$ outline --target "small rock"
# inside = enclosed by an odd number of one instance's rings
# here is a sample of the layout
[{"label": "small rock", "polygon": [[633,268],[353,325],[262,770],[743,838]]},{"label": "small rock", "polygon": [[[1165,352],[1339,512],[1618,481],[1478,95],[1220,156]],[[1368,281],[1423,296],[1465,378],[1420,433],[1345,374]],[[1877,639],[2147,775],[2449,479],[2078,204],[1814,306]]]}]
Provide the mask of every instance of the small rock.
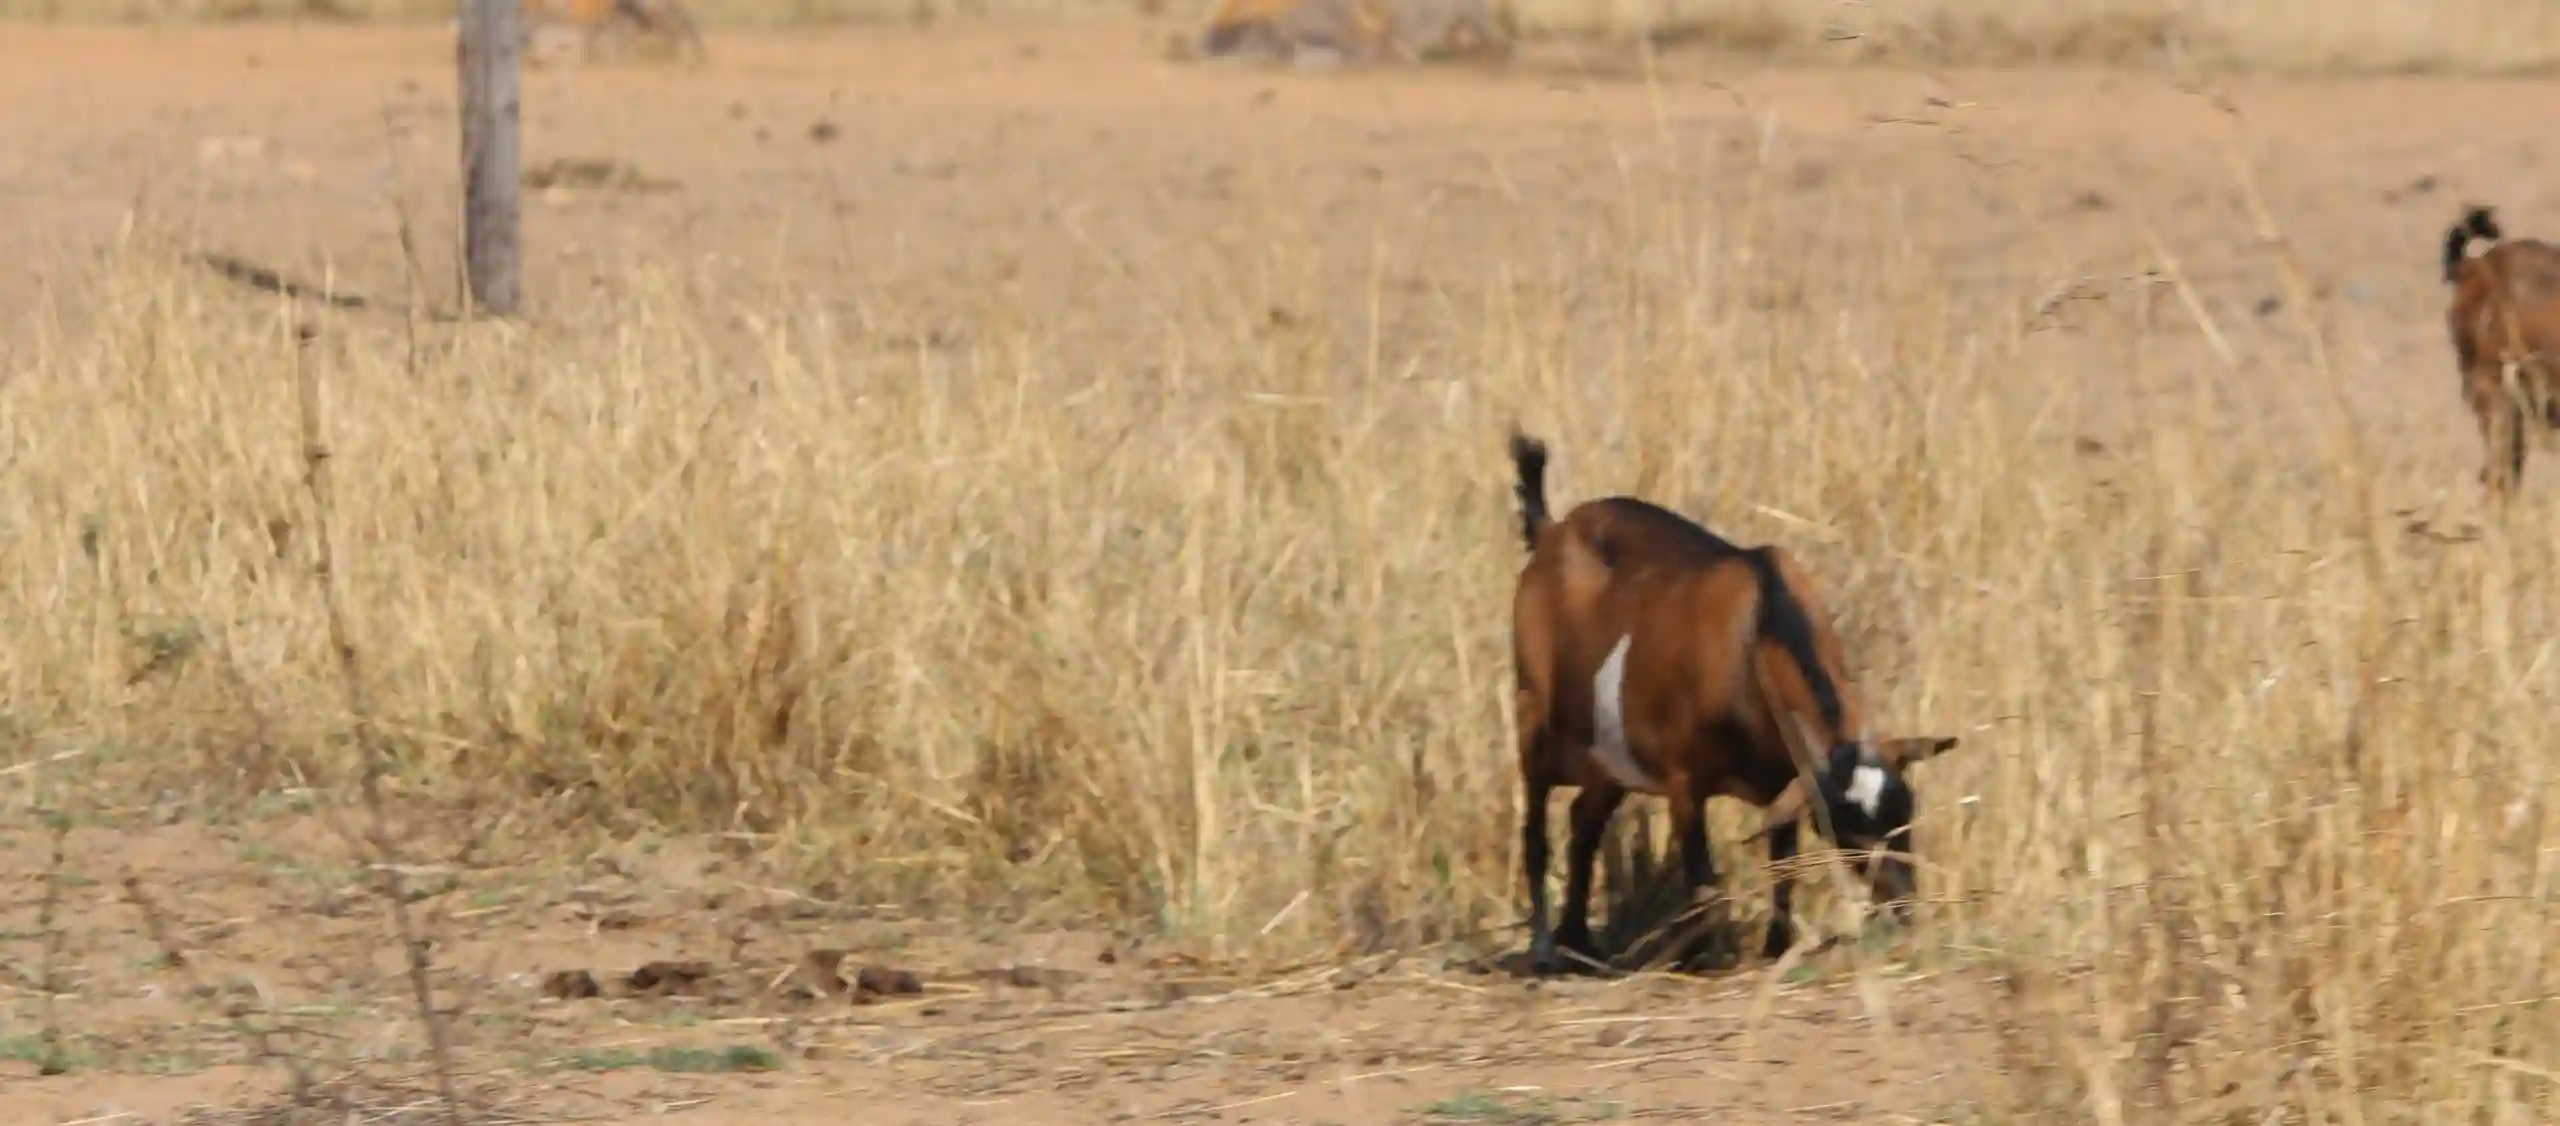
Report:
[{"label": "small rock", "polygon": [[632,972],[627,983],[633,992],[639,994],[675,995],[689,990],[712,976],[713,968],[707,961],[655,961],[647,963]]},{"label": "small rock", "polygon": [[1080,981],[1084,975],[1065,970],[1026,965],[1015,965],[1001,972],[1001,977],[1007,984],[1021,988],[1045,988],[1056,990]]},{"label": "small rock", "polygon": [[602,991],[598,982],[588,970],[582,969],[553,971],[542,980],[542,991],[545,996],[559,1000],[571,1000],[590,999],[600,996]]},{"label": "small rock", "polygon": [[857,1004],[866,1003],[881,997],[920,994],[923,990],[921,978],[913,972],[883,967],[866,966],[857,971],[854,980],[854,999]]}]

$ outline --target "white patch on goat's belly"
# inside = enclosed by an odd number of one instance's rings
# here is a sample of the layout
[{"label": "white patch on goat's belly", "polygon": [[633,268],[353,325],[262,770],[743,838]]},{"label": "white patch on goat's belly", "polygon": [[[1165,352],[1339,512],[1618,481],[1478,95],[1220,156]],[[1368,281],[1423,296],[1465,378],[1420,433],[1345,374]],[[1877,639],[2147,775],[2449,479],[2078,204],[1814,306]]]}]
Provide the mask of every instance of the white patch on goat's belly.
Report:
[{"label": "white patch on goat's belly", "polygon": [[1862,763],[1854,768],[1845,795],[1871,818],[1877,813],[1887,778],[1885,770],[1875,765]]},{"label": "white patch on goat's belly", "polygon": [[1626,662],[1632,639],[1631,634],[1621,638],[1602,665],[1594,679],[1594,710],[1592,756],[1601,768],[1620,785],[1632,790],[1654,794],[1662,793],[1662,786],[1634,760],[1626,739],[1623,691]]}]

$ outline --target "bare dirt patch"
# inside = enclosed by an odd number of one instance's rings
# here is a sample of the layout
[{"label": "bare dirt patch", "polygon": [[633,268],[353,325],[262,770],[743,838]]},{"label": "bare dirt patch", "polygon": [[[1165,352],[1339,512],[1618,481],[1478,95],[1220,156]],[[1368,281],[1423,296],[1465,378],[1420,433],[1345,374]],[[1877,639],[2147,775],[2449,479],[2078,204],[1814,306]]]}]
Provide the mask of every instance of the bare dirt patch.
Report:
[{"label": "bare dirt patch", "polygon": [[[1890,1010],[1867,1011],[1839,967],[1790,980],[1649,978],[1528,983],[1466,970],[1444,950],[1295,968],[1215,964],[1125,941],[1072,933],[966,933],[772,893],[743,878],[670,878],[695,866],[649,859],[624,879],[604,863],[573,870],[518,866],[451,873],[422,898],[473,1097],[493,1114],[622,1118],[681,1111],[694,1121],[834,1121],[850,1097],[892,1122],[1166,1119],[1289,1121],[1566,1121],[1740,1113],[1755,1121],[1824,1121],[1886,1113],[1925,1115],[1981,1097],[1955,1059],[1988,1052],[1981,999],[1964,975],[1890,970]],[[60,922],[69,955],[56,968],[64,1074],[43,1077],[31,964],[13,958],[8,1072],[0,1105],[20,1121],[66,1122],[106,1114],[144,1122],[208,1121],[291,1098],[294,1068],[310,1069],[315,1103],[405,1121],[397,1096],[424,1097],[398,954],[353,871],[330,859],[303,822],[74,830],[60,877],[84,890],[77,918]],[[13,833],[12,868],[45,872],[44,834]],[[13,936],[36,931],[30,909],[0,919]],[[263,1036],[286,1059],[242,1065]],[[803,989],[813,970],[842,978],[831,988]]]}]

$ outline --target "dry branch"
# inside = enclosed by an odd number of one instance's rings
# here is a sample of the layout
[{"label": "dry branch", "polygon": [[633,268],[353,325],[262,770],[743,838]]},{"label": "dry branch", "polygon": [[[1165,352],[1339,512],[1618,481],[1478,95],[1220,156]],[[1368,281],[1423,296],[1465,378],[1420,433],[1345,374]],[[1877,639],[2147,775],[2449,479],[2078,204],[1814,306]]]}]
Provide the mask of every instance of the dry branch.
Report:
[{"label": "dry branch", "polygon": [[392,834],[381,782],[392,767],[390,750],[381,732],[345,610],[335,550],[335,515],[330,471],[332,452],[326,441],[318,370],[311,353],[316,331],[297,326],[294,370],[306,486],[314,509],[316,568],[327,617],[329,638],[363,761],[360,783],[381,896],[404,951],[417,1014],[426,1036],[446,1126],[460,1126],[462,1120],[447,1022],[434,1004],[430,947],[410,914],[404,865]]}]

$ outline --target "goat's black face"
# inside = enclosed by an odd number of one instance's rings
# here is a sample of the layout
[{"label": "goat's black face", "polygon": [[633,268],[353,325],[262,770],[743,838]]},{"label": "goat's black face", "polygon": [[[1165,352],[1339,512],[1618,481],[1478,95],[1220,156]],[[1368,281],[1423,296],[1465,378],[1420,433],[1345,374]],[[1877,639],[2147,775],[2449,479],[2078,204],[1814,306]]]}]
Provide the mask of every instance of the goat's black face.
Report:
[{"label": "goat's black face", "polygon": [[1890,904],[1898,917],[1908,917],[1910,900],[1916,892],[1916,872],[1910,858],[1915,850],[1910,829],[1916,800],[1897,765],[1889,764],[1855,742],[1839,742],[1830,749],[1823,791],[1837,845],[1860,855],[1859,866],[1866,874],[1875,901]]}]

